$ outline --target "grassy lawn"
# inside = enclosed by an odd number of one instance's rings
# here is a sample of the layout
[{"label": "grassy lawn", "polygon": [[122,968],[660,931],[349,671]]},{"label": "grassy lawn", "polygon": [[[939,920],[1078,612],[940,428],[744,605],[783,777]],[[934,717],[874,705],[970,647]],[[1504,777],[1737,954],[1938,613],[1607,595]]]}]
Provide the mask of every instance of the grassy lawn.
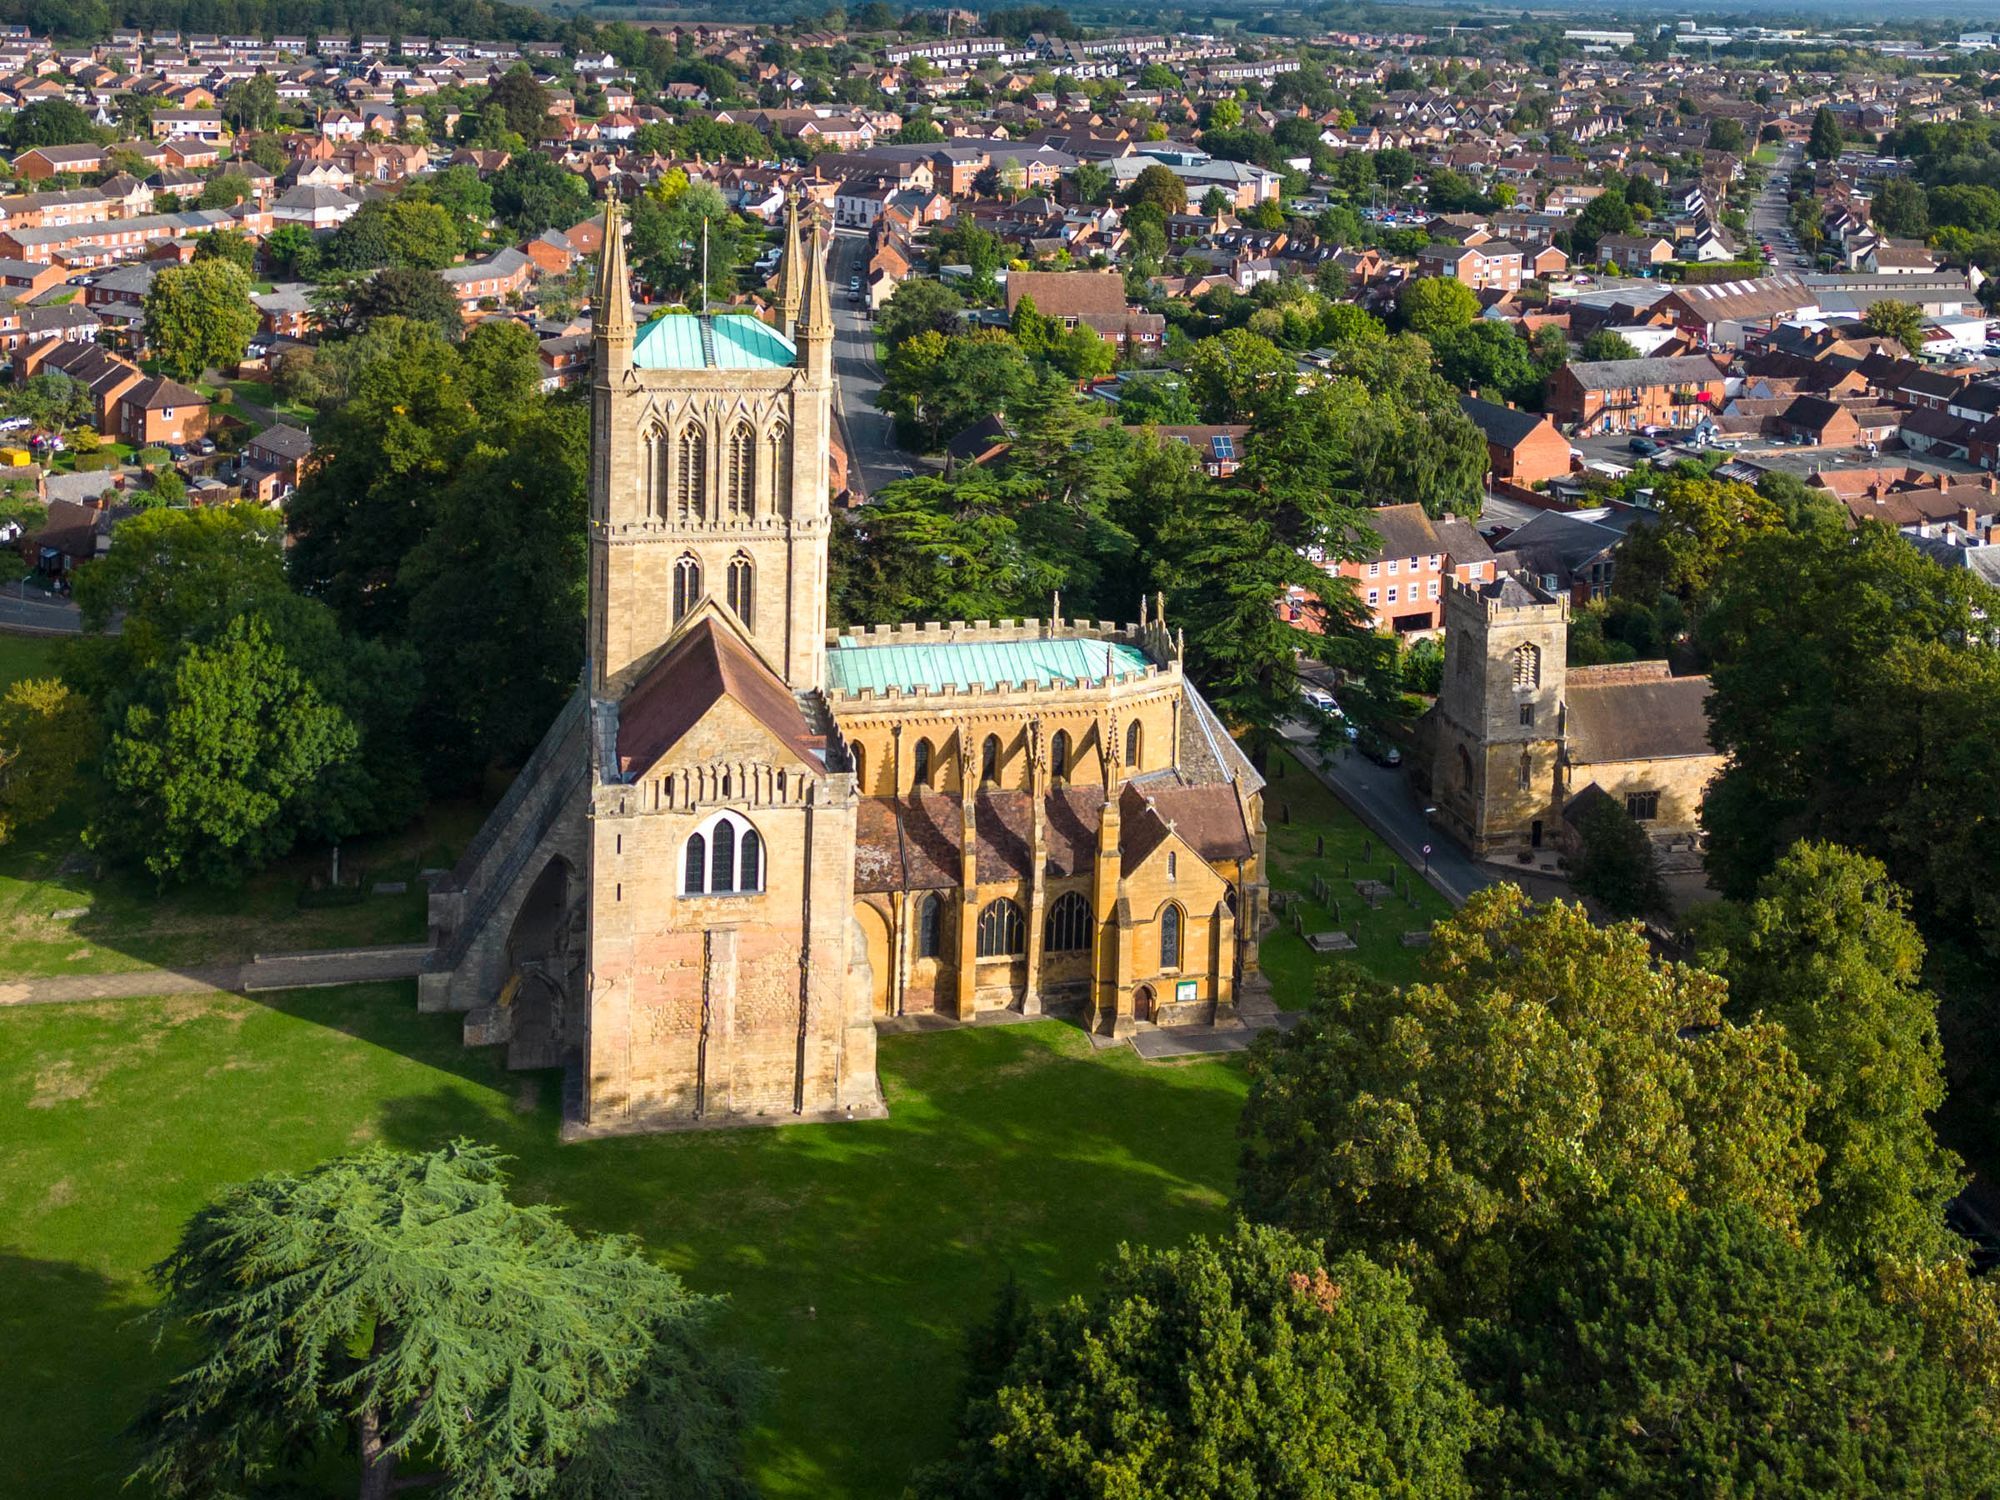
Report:
[{"label": "grassy lawn", "polygon": [[266,381],[244,380],[231,380],[226,383],[238,400],[273,410],[283,416],[292,417],[309,422],[317,416],[314,408],[280,397],[273,384]]},{"label": "grassy lawn", "polygon": [[58,637],[0,633],[0,691],[23,678],[56,674],[56,655],[62,643]]},{"label": "grassy lawn", "polygon": [[[0,971],[14,977],[111,972],[230,963],[263,952],[420,941],[426,932],[426,895],[417,873],[424,867],[449,867],[478,826],[479,810],[470,804],[446,804],[403,833],[350,842],[342,848],[342,880],[405,882],[403,895],[369,896],[355,905],[304,907],[299,899],[310,878],[328,872],[326,853],[296,854],[238,888],[176,887],[162,893],[144,873],[104,870],[81,842],[82,815],[74,810],[28,831],[0,850]],[[32,660],[15,667],[11,647],[42,643],[0,636],[0,676],[39,668]]]},{"label": "grassy lawn", "polygon": [[409,984],[245,998],[217,997],[0,1010],[0,1278],[0,1346],[7,1350],[0,1451],[37,1455],[32,1493],[47,1500],[114,1494],[130,1457],[118,1433],[170,1363],[131,1320],[148,1302],[142,1271],[167,1250],[184,1219],[220,1185],[274,1169],[298,1170],[371,1141],[416,1149],[465,1134],[512,1152],[521,1196],[562,1203],[580,1227],[633,1233],[695,1286],[731,1294],[730,1329],[782,1372],[751,1454],[769,1496],[893,1497],[912,1468],[948,1443],[962,1328],[983,1315],[1010,1269],[1039,1300],[1090,1287],[1092,1268],[1122,1240],[1167,1242],[1224,1225],[1244,1082],[1241,1058],[1149,1066],[1125,1050],[1093,1053],[1081,1032],[1058,1022],[883,1039],[880,1065],[893,1116],[881,1122],[660,1136],[559,1147],[555,1075],[505,1075],[492,1054],[461,1049],[457,1017],[419,1016]]},{"label": "grassy lawn", "polygon": [[[1416,978],[1421,951],[1401,946],[1403,932],[1426,928],[1451,912],[1451,904],[1370,832],[1312,773],[1288,753],[1275,757],[1264,797],[1272,888],[1301,894],[1260,946],[1260,959],[1280,1006],[1299,1009],[1309,999],[1318,970],[1330,964],[1354,964],[1397,984]],[[1291,912],[1300,912],[1306,932],[1338,930],[1347,932],[1359,945],[1354,953],[1317,956],[1292,927]],[[1385,900],[1379,910],[1371,910],[1353,887],[1353,881],[1370,877],[1399,888],[1407,878],[1417,894],[1414,908],[1399,895]],[[1339,920],[1310,894],[1314,874],[1322,875],[1340,905]],[[1282,809],[1290,809],[1291,823],[1284,823]],[[1318,853],[1320,836],[1324,837],[1324,855]]]}]

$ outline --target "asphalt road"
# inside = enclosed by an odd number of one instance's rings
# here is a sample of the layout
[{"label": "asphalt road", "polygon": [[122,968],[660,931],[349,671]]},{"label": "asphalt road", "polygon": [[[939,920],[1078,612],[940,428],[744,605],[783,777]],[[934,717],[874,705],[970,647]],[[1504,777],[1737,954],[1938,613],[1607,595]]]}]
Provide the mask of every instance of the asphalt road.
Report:
[{"label": "asphalt road", "polygon": [[1759,243],[1772,243],[1780,265],[1790,270],[1792,254],[1782,237],[1787,230],[1788,205],[1785,195],[1786,180],[1802,159],[1803,149],[1793,143],[1782,148],[1776,162],[1769,171],[1764,187],[1753,201],[1749,216],[1750,233]]},{"label": "asphalt road", "polygon": [[[1404,782],[1404,769],[1379,766],[1351,748],[1342,748],[1323,758],[1313,747],[1316,726],[1295,722],[1284,731],[1297,756],[1364,821],[1412,865],[1427,870],[1432,883],[1455,904],[1461,904],[1472,892],[1494,882],[1495,877],[1472,860],[1463,849],[1442,832],[1432,828]],[[1274,798],[1283,794],[1274,787],[1265,788],[1267,817]],[[1431,850],[1427,864],[1423,849],[1428,844]]]},{"label": "asphalt road", "polygon": [[849,280],[865,272],[867,239],[859,233],[836,233],[828,257],[835,327],[834,362],[843,435],[850,459],[849,486],[859,502],[887,483],[913,473],[909,456],[895,446],[891,420],[874,405],[882,383],[873,329],[860,305],[849,300]]},{"label": "asphalt road", "polygon": [[0,629],[47,634],[77,634],[81,629],[78,609],[72,601],[52,600],[38,592],[29,595],[20,585],[8,584],[0,593]]}]

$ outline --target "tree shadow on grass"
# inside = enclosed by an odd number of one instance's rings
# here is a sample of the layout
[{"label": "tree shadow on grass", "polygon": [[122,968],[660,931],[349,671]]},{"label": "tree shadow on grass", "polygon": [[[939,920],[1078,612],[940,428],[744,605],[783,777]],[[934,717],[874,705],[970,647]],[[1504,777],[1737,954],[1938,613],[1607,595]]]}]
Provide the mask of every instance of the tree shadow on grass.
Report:
[{"label": "tree shadow on grass", "polygon": [[5,1399],[0,1401],[0,1446],[9,1474],[26,1487],[9,1492],[45,1500],[89,1500],[117,1493],[135,1458],[122,1432],[151,1389],[149,1380],[167,1364],[151,1347],[149,1330],[139,1322],[145,1306],[130,1289],[81,1266],[0,1251],[0,1350],[4,1350]]},{"label": "tree shadow on grass", "polygon": [[378,1129],[389,1143],[415,1150],[470,1133],[514,1155],[517,1193],[562,1205],[579,1228],[634,1234],[699,1289],[732,1297],[728,1328],[782,1376],[753,1449],[760,1479],[769,1495],[897,1494],[914,1464],[939,1455],[950,1438],[964,1329],[984,1316],[1010,1272],[1041,1302],[1094,1287],[1094,1270],[1121,1242],[1170,1243],[1226,1224],[1244,1082],[1240,1060],[1149,1066],[1124,1050],[1095,1054],[1075,1028],[1049,1022],[884,1039],[881,1066],[892,1115],[883,1121],[671,1133],[557,1146],[559,1088],[552,1075],[535,1079],[533,1103],[483,1096],[476,1108],[448,1089],[384,1101]]},{"label": "tree shadow on grass", "polygon": [[463,1014],[419,1011],[416,980],[393,980],[308,989],[258,991],[246,997],[269,1009],[320,1026],[497,1091],[511,1092],[519,1075],[505,1070],[503,1048],[468,1048],[463,1041]]}]

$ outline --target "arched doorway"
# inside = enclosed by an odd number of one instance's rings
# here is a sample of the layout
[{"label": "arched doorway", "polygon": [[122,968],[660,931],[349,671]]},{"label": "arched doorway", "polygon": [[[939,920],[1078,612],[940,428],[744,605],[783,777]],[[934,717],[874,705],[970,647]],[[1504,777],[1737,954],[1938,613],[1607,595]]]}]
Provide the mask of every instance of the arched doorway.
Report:
[{"label": "arched doorway", "polygon": [[1155,1015],[1155,996],[1153,988],[1150,984],[1142,984],[1134,990],[1134,1017],[1136,1021],[1151,1022]]},{"label": "arched doorway", "polygon": [[568,861],[558,854],[547,862],[519,906],[505,946],[509,974],[502,1000],[511,1010],[507,1066],[518,1069],[560,1066],[567,1044],[568,992],[583,955],[583,908],[581,888]]}]

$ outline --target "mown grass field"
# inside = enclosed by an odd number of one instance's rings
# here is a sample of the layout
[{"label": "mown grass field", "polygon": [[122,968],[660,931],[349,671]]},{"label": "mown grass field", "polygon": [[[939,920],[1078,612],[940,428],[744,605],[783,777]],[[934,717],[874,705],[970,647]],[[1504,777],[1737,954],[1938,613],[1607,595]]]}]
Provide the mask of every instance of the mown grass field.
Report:
[{"label": "mown grass field", "polygon": [[555,1075],[506,1075],[493,1054],[461,1049],[456,1017],[419,1015],[407,984],[243,998],[226,996],[0,1010],[0,1345],[7,1350],[0,1414],[0,1492],[56,1500],[114,1495],[130,1457],[119,1432],[172,1361],[133,1320],[150,1300],[143,1271],[169,1248],[183,1220],[221,1184],[277,1169],[297,1170],[372,1141],[416,1149],[462,1135],[495,1142],[514,1155],[520,1196],[563,1204],[580,1227],[633,1233],[696,1286],[732,1295],[730,1331],[783,1372],[752,1450],[758,1476],[770,1496],[893,1497],[913,1466],[948,1443],[962,1328],[982,1315],[1010,1270],[1040,1300],[1089,1287],[1094,1267],[1123,1240],[1168,1242],[1225,1224],[1245,1075],[1241,1058],[1151,1066],[1124,1049],[1095,1054],[1080,1031],[1056,1022],[883,1039],[880,1066],[892,1116],[884,1121],[558,1145]]},{"label": "mown grass field", "polygon": [[[496,1054],[460,1046],[458,1017],[418,1015],[412,984],[389,984],[243,998],[223,995],[0,1010],[0,1349],[0,1453],[35,1455],[33,1465],[0,1465],[0,1496],[95,1497],[115,1493],[131,1458],[121,1430],[173,1363],[138,1320],[152,1299],[144,1277],[190,1214],[224,1184],[273,1170],[298,1170],[374,1141],[413,1150],[465,1135],[511,1152],[520,1197],[562,1205],[581,1228],[632,1234],[697,1287],[730,1295],[729,1331],[781,1372],[750,1453],[762,1489],[773,1497],[894,1497],[913,1468],[949,1444],[961,1337],[1011,1271],[1040,1302],[1090,1289],[1095,1267],[1123,1241],[1166,1243],[1226,1225],[1247,1072],[1242,1056],[1148,1065],[1124,1048],[1095,1052],[1079,1030],[1058,1021],[881,1039],[880,1069],[892,1116],[884,1121],[558,1145],[558,1077],[505,1073]],[[76,848],[73,823],[0,853],[0,963],[17,975],[216,961],[239,952],[421,936],[421,892],[354,908],[302,910],[295,899],[306,865],[294,861],[236,892],[155,892],[128,877],[62,873]],[[1274,882],[1290,891],[1362,866],[1363,827],[1294,761],[1269,792]],[[1419,882],[1419,907],[1344,905],[1341,922],[1363,945],[1346,959],[1316,959],[1286,925],[1262,946],[1282,1004],[1303,1005],[1321,964],[1359,962],[1394,980],[1415,972],[1399,934],[1443,914],[1444,902]],[[434,844],[469,834],[476,815],[468,808],[363,856],[385,873],[450,852]],[[87,917],[55,919],[53,909],[88,902]],[[352,1492],[337,1473],[323,1492]],[[1389,878],[1378,848],[1368,870]]]}]

